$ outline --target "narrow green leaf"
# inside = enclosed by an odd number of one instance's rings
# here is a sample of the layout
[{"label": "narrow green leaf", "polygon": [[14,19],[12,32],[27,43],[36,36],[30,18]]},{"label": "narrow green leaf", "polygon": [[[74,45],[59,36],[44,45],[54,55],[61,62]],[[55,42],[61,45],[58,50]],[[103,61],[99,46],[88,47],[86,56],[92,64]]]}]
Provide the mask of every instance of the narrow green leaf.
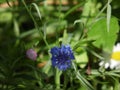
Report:
[{"label": "narrow green leaf", "polygon": [[74,68],[76,77],[85,88],[89,90],[94,90],[93,86],[83,77],[77,69],[75,64],[73,63],[72,62],[73,68]]},{"label": "narrow green leaf", "polygon": [[39,9],[37,5],[38,4],[32,3],[31,6],[32,4],[35,8],[37,12],[40,19],[41,21],[41,14]]},{"label": "narrow green leaf", "polygon": [[84,22],[81,20],[75,20],[74,23],[74,25],[78,23],[82,23],[84,26]]},{"label": "narrow green leaf", "polygon": [[111,6],[108,2],[107,11],[107,30],[109,33],[110,29],[110,25],[111,13]]},{"label": "narrow green leaf", "polygon": [[84,4],[84,2],[80,2],[82,3],[76,5],[72,8],[66,12],[63,18],[67,17],[70,13],[74,11],[78,8]]},{"label": "narrow green leaf", "polygon": [[90,90],[94,90],[94,89],[90,83],[78,72],[77,71],[76,76],[80,81],[84,87],[88,88]]},{"label": "narrow green leaf", "polygon": [[14,19],[14,32],[16,37],[18,37],[20,34],[19,25],[16,19]]},{"label": "narrow green leaf", "polygon": [[27,31],[20,34],[19,38],[23,38],[27,36],[38,32],[34,29]]},{"label": "narrow green leaf", "polygon": [[66,39],[68,39],[67,30],[64,30],[62,42],[62,44],[68,44],[68,40]]}]

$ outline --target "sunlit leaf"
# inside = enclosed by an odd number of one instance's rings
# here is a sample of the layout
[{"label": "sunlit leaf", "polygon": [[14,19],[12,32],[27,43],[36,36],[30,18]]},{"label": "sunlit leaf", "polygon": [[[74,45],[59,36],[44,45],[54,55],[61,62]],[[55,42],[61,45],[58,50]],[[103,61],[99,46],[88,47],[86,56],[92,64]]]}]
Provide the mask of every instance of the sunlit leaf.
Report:
[{"label": "sunlit leaf", "polygon": [[117,37],[117,35],[119,28],[117,19],[114,17],[112,17],[110,21],[110,30],[111,31],[107,32],[106,22],[106,18],[101,19],[93,24],[89,31],[88,32],[88,38],[91,39],[95,40],[93,43],[96,47],[101,48],[103,48],[103,50],[110,53],[112,51],[113,47],[114,43],[115,44]]},{"label": "sunlit leaf", "polygon": [[87,54],[85,50],[82,50],[84,51],[80,54],[75,56],[76,60],[76,62],[81,68],[85,67],[88,61],[88,57]]}]

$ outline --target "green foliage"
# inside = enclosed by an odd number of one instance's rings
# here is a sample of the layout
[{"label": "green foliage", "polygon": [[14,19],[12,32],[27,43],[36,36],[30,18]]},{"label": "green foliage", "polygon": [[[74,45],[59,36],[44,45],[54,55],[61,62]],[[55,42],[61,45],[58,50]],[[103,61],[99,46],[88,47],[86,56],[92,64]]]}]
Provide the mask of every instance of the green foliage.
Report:
[{"label": "green foliage", "polygon": [[118,33],[119,29],[118,21],[114,16],[112,19],[111,17],[110,25],[110,29],[108,32],[106,24],[106,18],[101,18],[101,19],[96,21],[91,27],[88,32],[88,37],[86,38],[91,39],[96,41],[94,42],[93,42],[96,47],[101,48],[105,51],[109,53],[111,53],[114,45],[116,41],[117,37],[116,34]]},{"label": "green foliage", "polygon": [[[98,64],[100,60],[106,60],[104,61],[110,60],[112,52],[114,45],[120,41],[119,28],[119,24],[120,16],[119,12],[120,8],[119,0],[60,0],[0,0],[0,90],[119,90],[120,84],[119,80],[120,80],[120,69],[106,69]],[[70,45],[74,53],[75,60],[73,60],[71,68],[65,71],[60,71],[52,66],[51,62],[51,58],[50,49],[55,46],[60,46],[61,44]],[[34,49],[38,55],[36,61],[32,61],[26,57],[26,51],[31,48]]]}]

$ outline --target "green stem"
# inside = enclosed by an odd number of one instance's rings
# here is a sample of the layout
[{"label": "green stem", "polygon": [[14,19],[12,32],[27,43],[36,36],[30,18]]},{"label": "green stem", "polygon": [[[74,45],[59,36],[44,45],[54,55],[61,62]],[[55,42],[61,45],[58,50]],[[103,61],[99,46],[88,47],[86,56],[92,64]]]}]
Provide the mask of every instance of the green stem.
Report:
[{"label": "green stem", "polygon": [[37,29],[40,35],[43,39],[43,40],[45,43],[48,49],[50,49],[49,44],[47,42],[46,38],[44,38],[44,34],[43,36],[42,31],[39,31],[39,27],[34,18],[31,12],[28,8],[24,0],[22,0],[22,2],[24,5],[29,14],[33,21],[36,29]]},{"label": "green stem", "polygon": [[59,90],[60,88],[60,71],[56,68],[55,81],[56,86],[56,90]]},{"label": "green stem", "polygon": [[65,72],[64,77],[64,83],[63,90],[66,90],[67,85],[68,81],[67,74]]}]

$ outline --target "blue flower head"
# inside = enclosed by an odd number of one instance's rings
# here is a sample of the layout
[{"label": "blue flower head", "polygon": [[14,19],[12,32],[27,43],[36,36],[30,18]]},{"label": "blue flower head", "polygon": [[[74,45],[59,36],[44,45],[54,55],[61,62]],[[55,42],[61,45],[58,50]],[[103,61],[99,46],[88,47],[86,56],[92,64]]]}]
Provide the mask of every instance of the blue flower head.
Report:
[{"label": "blue flower head", "polygon": [[72,50],[69,45],[61,45],[61,47],[53,47],[50,52],[52,55],[51,62],[52,60],[52,66],[56,67],[60,70],[65,70],[70,67],[73,59],[75,59],[73,54]]}]

